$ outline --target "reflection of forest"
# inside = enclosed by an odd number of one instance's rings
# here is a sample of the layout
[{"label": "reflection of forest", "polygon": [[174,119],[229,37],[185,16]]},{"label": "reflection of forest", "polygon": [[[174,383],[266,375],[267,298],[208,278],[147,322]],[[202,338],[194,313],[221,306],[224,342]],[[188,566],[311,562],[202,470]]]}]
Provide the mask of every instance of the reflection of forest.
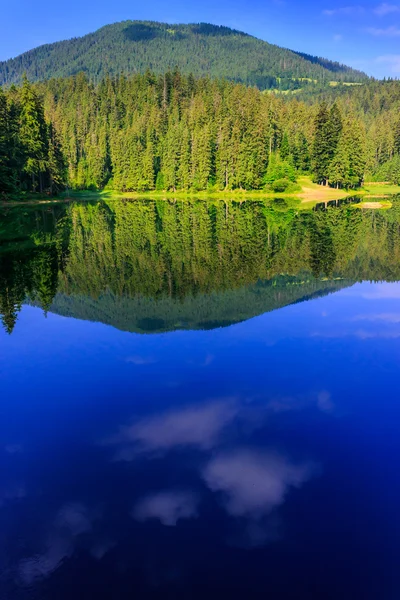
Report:
[{"label": "reflection of forest", "polygon": [[0,311],[5,329],[11,333],[23,302],[28,300],[48,311],[111,324],[121,329],[136,331],[162,331],[178,328],[207,328],[237,322],[276,308],[335,290],[358,280],[400,280],[400,203],[395,200],[392,209],[385,211],[363,211],[347,205],[319,210],[301,211],[261,201],[236,202],[172,201],[113,201],[94,204],[75,204],[65,207],[34,209],[13,209],[2,215],[0,230]]}]

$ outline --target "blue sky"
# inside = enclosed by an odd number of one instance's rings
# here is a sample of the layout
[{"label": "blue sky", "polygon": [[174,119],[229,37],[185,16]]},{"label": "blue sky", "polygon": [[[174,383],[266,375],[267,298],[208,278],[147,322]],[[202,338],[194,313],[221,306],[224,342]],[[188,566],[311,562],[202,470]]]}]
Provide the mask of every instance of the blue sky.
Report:
[{"label": "blue sky", "polygon": [[390,0],[383,2],[370,0],[352,4],[350,0],[340,3],[335,0],[304,0],[300,2],[293,0],[205,0],[195,3],[184,0],[153,0],[147,3],[131,0],[52,0],[17,0],[16,4],[9,2],[3,4],[1,11],[0,61],[10,58],[39,45],[89,33],[106,24],[127,19],[145,19],[172,22],[208,22],[230,26],[241,30],[278,45],[337,60],[363,70],[376,77],[393,76],[400,77],[400,0]]}]

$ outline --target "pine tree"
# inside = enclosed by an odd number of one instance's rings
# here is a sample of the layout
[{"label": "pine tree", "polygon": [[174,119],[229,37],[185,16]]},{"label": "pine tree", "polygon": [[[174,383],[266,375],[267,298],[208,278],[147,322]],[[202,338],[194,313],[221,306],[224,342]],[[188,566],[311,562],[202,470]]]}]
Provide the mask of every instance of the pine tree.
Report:
[{"label": "pine tree", "polygon": [[280,155],[282,159],[283,160],[289,159],[290,151],[289,139],[287,133],[285,132],[283,136],[280,148]]},{"label": "pine tree", "polygon": [[296,148],[297,148],[297,159],[295,164],[296,168],[303,172],[309,172],[311,165],[311,160],[308,141],[303,132],[301,132],[298,137]]},{"label": "pine tree", "polygon": [[335,154],[340,138],[342,131],[343,127],[342,116],[340,111],[336,103],[331,107],[329,114],[328,132],[329,138],[329,142],[331,161]]},{"label": "pine tree", "polygon": [[350,116],[345,123],[344,132],[344,137],[349,158],[350,165],[350,169],[349,173],[351,185],[357,187],[362,184],[364,177],[366,162],[366,153],[365,132],[356,117]]},{"label": "pine tree", "polygon": [[36,189],[35,177],[39,178],[40,191],[43,191],[43,174],[46,172],[48,151],[47,142],[47,129],[45,121],[43,106],[35,90],[25,76],[24,78],[20,94],[20,103],[21,107],[20,116],[20,126],[19,135],[25,158],[23,170],[32,177],[32,190]]},{"label": "pine tree", "polygon": [[328,179],[329,168],[331,157],[331,152],[329,136],[329,113],[327,105],[324,101],[320,106],[314,122],[315,131],[312,152],[313,171],[317,182],[320,183],[326,184]]},{"label": "pine tree", "polygon": [[1,87],[0,88],[0,193],[6,193],[12,190],[12,184],[8,153],[10,138],[9,140],[8,120],[9,116],[8,114],[7,99]]},{"label": "pine tree", "polygon": [[396,154],[400,154],[400,119],[399,119],[396,124],[394,130],[394,151]]},{"label": "pine tree", "polygon": [[154,144],[152,138],[152,132],[148,130],[146,140],[146,148],[143,155],[142,179],[139,185],[139,189],[145,191],[154,190],[155,169],[154,168],[155,161],[154,152]]},{"label": "pine tree", "polygon": [[56,193],[64,187],[66,180],[66,166],[62,150],[58,136],[53,125],[50,123],[48,127],[48,156],[47,165],[49,177],[49,188],[50,194]]},{"label": "pine tree", "polygon": [[335,155],[330,165],[329,172],[329,179],[331,184],[338,188],[342,187],[346,187],[351,182],[350,177],[350,162],[345,142],[342,139],[338,144]]}]

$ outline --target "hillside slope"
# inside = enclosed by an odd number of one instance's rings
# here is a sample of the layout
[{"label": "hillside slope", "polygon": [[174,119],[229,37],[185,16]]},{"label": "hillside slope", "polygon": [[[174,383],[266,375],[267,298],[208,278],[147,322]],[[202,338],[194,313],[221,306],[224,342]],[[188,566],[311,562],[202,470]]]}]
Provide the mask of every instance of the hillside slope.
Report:
[{"label": "hillside slope", "polygon": [[[134,333],[148,334],[182,330],[208,330],[233,325],[292,304],[299,303],[321,297],[353,285],[352,281],[344,280],[334,281],[314,279],[310,274],[297,277],[277,277],[269,281],[260,281],[252,285],[233,290],[214,292],[209,294],[189,295],[184,298],[174,298],[165,296],[157,300],[141,296],[118,296],[107,290],[97,300],[86,295],[57,293],[49,309],[54,314],[111,325],[117,329]],[[38,302],[27,299],[27,303],[39,307]]]},{"label": "hillside slope", "polygon": [[335,62],[290,51],[268,43],[239,31],[225,27],[206,24],[173,25],[146,21],[126,21],[103,27],[95,32],[82,37],[41,46],[7,61],[0,62],[0,85],[18,83],[25,72],[30,80],[43,80],[48,78],[69,76],[84,71],[96,79],[107,74],[144,72],[147,68],[159,74],[177,66],[183,74],[192,73],[197,76],[207,74],[213,77],[224,77],[267,89],[278,86],[291,87],[294,78],[309,78],[324,81],[330,80],[356,82],[367,79],[365,74]]}]

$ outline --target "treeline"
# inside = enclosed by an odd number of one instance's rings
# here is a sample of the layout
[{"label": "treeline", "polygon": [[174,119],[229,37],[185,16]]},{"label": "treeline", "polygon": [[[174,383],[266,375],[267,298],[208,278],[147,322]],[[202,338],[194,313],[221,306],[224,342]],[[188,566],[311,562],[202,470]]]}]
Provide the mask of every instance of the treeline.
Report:
[{"label": "treeline", "polygon": [[[215,301],[214,295],[247,288],[259,282],[279,281],[281,300],[294,301],[304,296],[306,292],[284,291],[284,287],[307,285],[307,294],[322,289],[319,280],[340,281],[380,280],[393,281],[400,279],[400,202],[395,200],[391,209],[384,211],[364,211],[347,204],[301,211],[266,201],[229,202],[185,201],[102,202],[94,204],[72,204],[62,212],[43,211],[15,211],[1,219],[6,245],[0,246],[0,312],[5,329],[11,333],[23,302],[28,299],[48,311],[56,294],[62,294],[64,307],[80,304],[83,314],[91,314],[121,323],[120,307],[124,306],[125,315],[129,314],[127,299],[133,299],[142,319],[148,318],[168,321],[163,311],[170,310],[177,316],[179,309],[175,307],[188,299],[213,295],[211,299],[204,299],[202,311],[206,313],[206,303]],[[193,303],[193,311],[198,311],[201,301]],[[194,312],[189,319],[194,322],[198,316]],[[224,300],[230,302],[229,293]]]},{"label": "treeline", "polygon": [[[68,79],[59,79],[34,85],[25,80],[22,86],[1,92],[0,137],[1,190],[56,190],[66,184],[75,189],[101,189],[105,187],[119,191],[186,190],[201,191],[272,189],[276,191],[293,191],[298,173],[310,173],[317,182],[337,187],[356,188],[368,177],[378,177],[382,170],[400,162],[400,122],[396,95],[387,98],[384,84],[374,88],[374,102],[364,111],[357,90],[332,102],[319,101],[314,104],[265,93],[229,81],[185,76],[176,70],[157,77],[149,72],[131,77],[107,77],[95,86],[83,73]],[[394,179],[395,168],[390,168],[390,179]]]}]

